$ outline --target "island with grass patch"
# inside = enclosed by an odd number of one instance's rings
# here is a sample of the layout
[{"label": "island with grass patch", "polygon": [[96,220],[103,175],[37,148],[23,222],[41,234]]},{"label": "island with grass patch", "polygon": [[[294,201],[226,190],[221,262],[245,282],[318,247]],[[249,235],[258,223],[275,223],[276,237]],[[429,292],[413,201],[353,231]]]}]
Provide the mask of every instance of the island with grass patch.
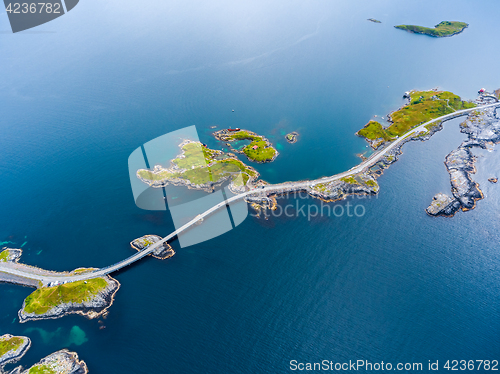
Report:
[{"label": "island with grass patch", "polygon": [[[150,246],[162,240],[163,238],[157,235],[146,235],[144,236],[133,240],[130,244],[132,248],[138,251],[141,251],[146,249]],[[155,249],[151,254],[152,257],[163,260],[171,257],[175,255],[175,252],[171,246],[167,243],[163,243],[163,244]]]},{"label": "island with grass patch", "polygon": [[395,26],[395,28],[408,31],[414,33],[423,34],[428,35],[434,37],[449,37],[460,33],[469,26],[467,23],[454,21],[444,21],[432,28],[425,27],[413,25],[399,25]]},{"label": "island with grass patch", "polygon": [[[274,148],[269,140],[263,136],[262,136],[250,131],[242,129],[224,129],[214,133],[215,139],[225,142],[235,152],[243,154],[251,161],[261,163],[272,162],[279,155],[278,151]],[[241,149],[236,149],[230,144],[236,141],[241,141],[244,140],[249,140],[250,144],[246,145]]]},{"label": "island with grass patch", "polygon": [[0,373],[2,373],[2,370],[5,365],[15,363],[21,359],[29,349],[31,345],[31,341],[28,337],[22,336],[13,336],[9,334],[4,334],[6,335],[0,336]]},{"label": "island with grass patch", "polygon": [[216,150],[212,150],[201,143],[196,141],[185,140],[179,145],[180,151],[179,155],[171,161],[169,166],[155,165],[153,170],[141,169],[137,170],[137,177],[143,182],[154,188],[160,188],[170,184],[178,186],[186,186],[191,189],[203,190],[211,193],[217,185],[218,186],[227,181],[230,181],[229,188],[235,192],[241,192],[246,190],[251,183],[259,177],[259,173],[253,168],[243,163],[235,156]]},{"label": "island with grass patch", "polygon": [[291,132],[285,136],[285,140],[286,139],[288,143],[292,143],[292,144],[297,142],[299,134],[298,132]]}]

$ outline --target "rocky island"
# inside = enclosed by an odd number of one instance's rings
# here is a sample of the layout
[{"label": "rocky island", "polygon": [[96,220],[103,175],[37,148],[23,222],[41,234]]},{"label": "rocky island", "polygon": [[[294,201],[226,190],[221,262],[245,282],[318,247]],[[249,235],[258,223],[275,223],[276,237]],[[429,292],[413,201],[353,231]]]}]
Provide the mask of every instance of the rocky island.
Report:
[{"label": "rocky island", "polygon": [[230,181],[229,187],[232,191],[239,192],[244,191],[248,185],[258,178],[259,174],[254,168],[246,165],[237,158],[221,151],[210,149],[199,142],[189,140],[185,140],[179,145],[180,151],[179,155],[170,162],[170,166],[166,168],[160,165],[154,166],[153,170],[141,169],[137,171],[137,177],[142,181],[152,187],[156,188],[160,188],[170,184],[178,186],[185,186],[191,189],[203,190],[207,192],[212,192],[216,186],[220,185],[226,181]]},{"label": "rocky island", "polygon": [[[157,242],[162,240],[161,236],[153,235],[146,235],[142,237],[134,240],[130,244],[132,248],[138,251],[142,251]],[[164,244],[155,249],[151,255],[156,258],[161,260],[169,258],[175,255],[175,251],[172,248],[168,243],[162,243]]]},{"label": "rocky island", "polygon": [[9,334],[4,334],[6,335],[0,336],[0,374],[5,365],[15,363],[21,359],[29,349],[31,345],[31,341],[28,337],[20,336],[13,336]]},{"label": "rocky island", "polygon": [[285,140],[286,139],[288,143],[292,143],[292,144],[297,142],[299,134],[298,132],[291,132],[285,136]]},{"label": "rocky island", "polygon": [[420,26],[412,25],[401,25],[395,26],[395,28],[408,31],[414,33],[423,34],[435,37],[449,37],[460,33],[469,26],[468,24],[463,22],[449,21],[442,21],[437,25],[433,28],[424,27]]},{"label": "rocky island", "polygon": [[[224,129],[214,133],[215,139],[225,142],[235,152],[243,154],[251,161],[260,163],[271,162],[277,157],[279,153],[272,145],[268,139],[251,131],[239,129]],[[235,149],[230,145],[233,142],[242,140],[249,140],[250,144],[247,145],[240,150]]]},{"label": "rocky island", "polygon": [[79,360],[78,356],[75,352],[71,352],[65,349],[51,354],[38,362],[38,363],[23,371],[23,367],[17,367],[8,374],[85,374],[89,372],[86,364],[84,361]]}]

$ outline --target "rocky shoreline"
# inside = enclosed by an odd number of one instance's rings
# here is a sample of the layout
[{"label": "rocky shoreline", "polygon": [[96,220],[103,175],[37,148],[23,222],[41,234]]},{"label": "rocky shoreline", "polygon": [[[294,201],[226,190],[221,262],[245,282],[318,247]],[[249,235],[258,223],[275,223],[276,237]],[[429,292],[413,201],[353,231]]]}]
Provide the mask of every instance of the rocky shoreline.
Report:
[{"label": "rocky shoreline", "polygon": [[89,319],[93,319],[105,314],[113,303],[116,293],[120,287],[120,282],[109,276],[101,278],[107,282],[107,286],[90,300],[84,300],[78,303],[76,302],[62,303],[53,307],[44,313],[40,314],[25,312],[26,300],[24,301],[21,309],[18,313],[20,323],[24,323],[29,321],[53,319],[57,319],[72,314],[79,314]]},{"label": "rocky shoreline", "polygon": [[6,335],[0,336],[0,343],[4,343],[13,339],[22,340],[22,343],[15,349],[9,350],[0,356],[0,374],[4,366],[8,364],[13,364],[19,361],[26,353],[30,349],[31,345],[31,341],[28,337],[22,336],[15,336],[8,334],[4,334]]},{"label": "rocky shoreline", "polygon": [[[139,252],[145,249],[163,239],[163,238],[157,235],[145,235],[145,236],[138,238],[134,240],[130,243],[131,247]],[[155,258],[162,260],[169,258],[175,255],[175,252],[171,246],[167,243],[163,243],[163,245],[156,248],[150,255]]]},{"label": "rocky shoreline", "polygon": [[[460,209],[467,211],[475,208],[477,201],[483,199],[483,194],[479,187],[478,183],[472,179],[471,174],[475,174],[476,170],[474,165],[475,159],[472,153],[472,149],[476,147],[485,149],[490,145],[500,144],[500,119],[495,108],[491,108],[483,109],[479,108],[470,113],[466,120],[460,125],[462,133],[467,134],[468,139],[446,156],[445,164],[450,175],[450,179],[452,196],[441,193],[437,194],[426,211],[430,216],[446,216],[451,217]],[[497,178],[490,178],[490,182],[494,182]]]}]

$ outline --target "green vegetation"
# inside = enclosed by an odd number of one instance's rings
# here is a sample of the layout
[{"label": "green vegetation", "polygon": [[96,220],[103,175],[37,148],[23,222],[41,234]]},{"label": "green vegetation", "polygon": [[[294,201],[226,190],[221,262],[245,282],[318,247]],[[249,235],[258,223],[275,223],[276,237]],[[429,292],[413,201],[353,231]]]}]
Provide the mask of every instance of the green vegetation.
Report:
[{"label": "green vegetation", "polygon": [[250,132],[243,130],[231,132],[220,137],[225,141],[231,142],[238,140],[249,140],[252,142],[243,148],[242,152],[252,161],[261,162],[265,162],[272,161],[276,155],[277,151],[269,142],[265,141],[263,137]]},{"label": "green vegetation", "polygon": [[378,20],[373,18],[370,18],[367,20],[375,23],[380,23],[382,22]]},{"label": "green vegetation", "polygon": [[47,365],[35,365],[29,369],[28,374],[56,374],[57,372],[49,366]]},{"label": "green vegetation", "polygon": [[344,183],[355,184],[359,184],[359,183],[356,179],[351,176],[346,177],[342,178],[341,177],[341,181],[346,182]]},{"label": "green vegetation", "polygon": [[358,131],[358,135],[362,136],[368,139],[373,140],[381,138],[387,141],[393,140],[393,137],[389,135],[389,134],[378,121],[370,120],[368,124],[362,129]]},{"label": "green vegetation", "polygon": [[92,268],[79,268],[74,270],[70,273],[77,274],[81,274],[85,273],[90,272],[95,269]]},{"label": "green vegetation", "polygon": [[[470,102],[462,101],[460,97],[448,91],[441,91],[437,92],[432,90],[430,91],[412,91],[410,94],[410,103],[402,108],[391,114],[392,124],[386,128],[376,121],[371,121],[362,129],[358,131],[359,135],[371,140],[381,138],[387,141],[395,140],[395,138],[403,135],[413,128],[421,124],[444,115],[449,114],[462,109],[472,108],[477,105]],[[428,128],[435,126],[438,124],[430,124]]]},{"label": "green vegetation", "polygon": [[[258,175],[256,171],[236,158],[224,156],[222,152],[206,148],[200,142],[190,142],[182,146],[183,155],[178,156],[172,160],[173,168],[167,169],[163,169],[158,172],[142,169],[137,172],[138,176],[143,179],[151,182],[164,180],[183,179],[193,184],[200,185],[212,182],[216,183],[225,178],[232,177],[234,182],[241,173],[243,174],[243,180],[245,184],[252,177],[257,177]],[[235,182],[236,185],[241,185],[241,183]]]},{"label": "green vegetation", "polygon": [[324,184],[317,184],[313,186],[313,189],[317,190],[321,192],[326,192],[327,190],[326,185]]},{"label": "green vegetation", "polygon": [[43,314],[54,307],[61,304],[70,302],[79,303],[83,301],[88,301],[93,297],[106,288],[108,282],[103,278],[97,278],[84,281],[78,281],[57,286],[51,287],[46,287],[38,289],[28,296],[25,300],[24,312],[28,313]]},{"label": "green vegetation", "polygon": [[394,27],[396,28],[406,30],[411,32],[423,34],[435,37],[442,37],[451,36],[461,32],[469,25],[463,22],[457,22],[443,21],[437,25],[433,28],[429,28],[420,26],[410,25],[399,25]]},{"label": "green vegetation", "polygon": [[9,249],[5,250],[1,252],[0,253],[0,262],[7,262],[8,260],[9,254],[9,250],[7,250]]},{"label": "green vegetation", "polygon": [[15,351],[20,348],[23,344],[25,340],[19,337],[12,337],[9,339],[3,339],[5,340],[0,339],[0,357],[1,357],[10,351]]}]

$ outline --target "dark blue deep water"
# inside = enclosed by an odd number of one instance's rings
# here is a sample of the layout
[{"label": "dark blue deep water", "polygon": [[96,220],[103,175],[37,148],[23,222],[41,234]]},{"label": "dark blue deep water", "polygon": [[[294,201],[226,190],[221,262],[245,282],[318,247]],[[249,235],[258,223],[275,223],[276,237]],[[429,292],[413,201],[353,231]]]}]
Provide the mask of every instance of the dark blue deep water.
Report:
[{"label": "dark blue deep water", "polygon": [[[269,183],[318,177],[346,170],[360,161],[356,154],[367,150],[365,143],[353,134],[375,115],[384,116],[401,105],[404,90],[440,87],[472,100],[479,88],[500,88],[498,39],[500,3],[493,1],[247,1],[152,1],[146,2],[85,0],[64,17],[26,32],[11,35],[6,14],[0,13],[0,240],[7,246],[24,248],[23,262],[54,270],[68,270],[82,266],[103,267],[133,254],[128,242],[145,234],[168,235],[174,228],[168,213],[142,211],[134,205],[126,163],[130,153],[146,141],[181,128],[196,124],[201,140],[215,146],[210,127],[242,127],[266,135],[281,152],[275,163],[255,166]],[[115,275],[122,285],[108,317],[101,323],[75,315],[57,320],[18,324],[17,312],[31,289],[0,284],[0,333],[27,334],[34,344],[20,364],[29,365],[62,347],[76,351],[94,373],[289,373],[289,361],[348,360],[366,359],[375,362],[426,362],[431,361],[500,359],[500,313],[499,186],[486,183],[488,177],[500,174],[498,151],[478,153],[478,180],[486,197],[475,210],[449,219],[428,217],[424,211],[435,193],[450,191],[443,157],[464,139],[455,120],[427,142],[406,144],[402,158],[379,179],[381,192],[377,198],[341,202],[365,207],[363,217],[271,217],[267,220],[250,217],[236,229],[207,242],[181,250],[175,241],[176,256],[163,262],[149,257]],[[467,21],[471,27],[456,37],[440,39],[406,33],[391,26],[404,23],[433,26],[443,20]],[[300,132],[299,142],[290,146],[282,135],[295,130]],[[319,202],[290,197],[279,204],[308,205]],[[382,20],[381,25],[366,21],[370,16]]]}]

